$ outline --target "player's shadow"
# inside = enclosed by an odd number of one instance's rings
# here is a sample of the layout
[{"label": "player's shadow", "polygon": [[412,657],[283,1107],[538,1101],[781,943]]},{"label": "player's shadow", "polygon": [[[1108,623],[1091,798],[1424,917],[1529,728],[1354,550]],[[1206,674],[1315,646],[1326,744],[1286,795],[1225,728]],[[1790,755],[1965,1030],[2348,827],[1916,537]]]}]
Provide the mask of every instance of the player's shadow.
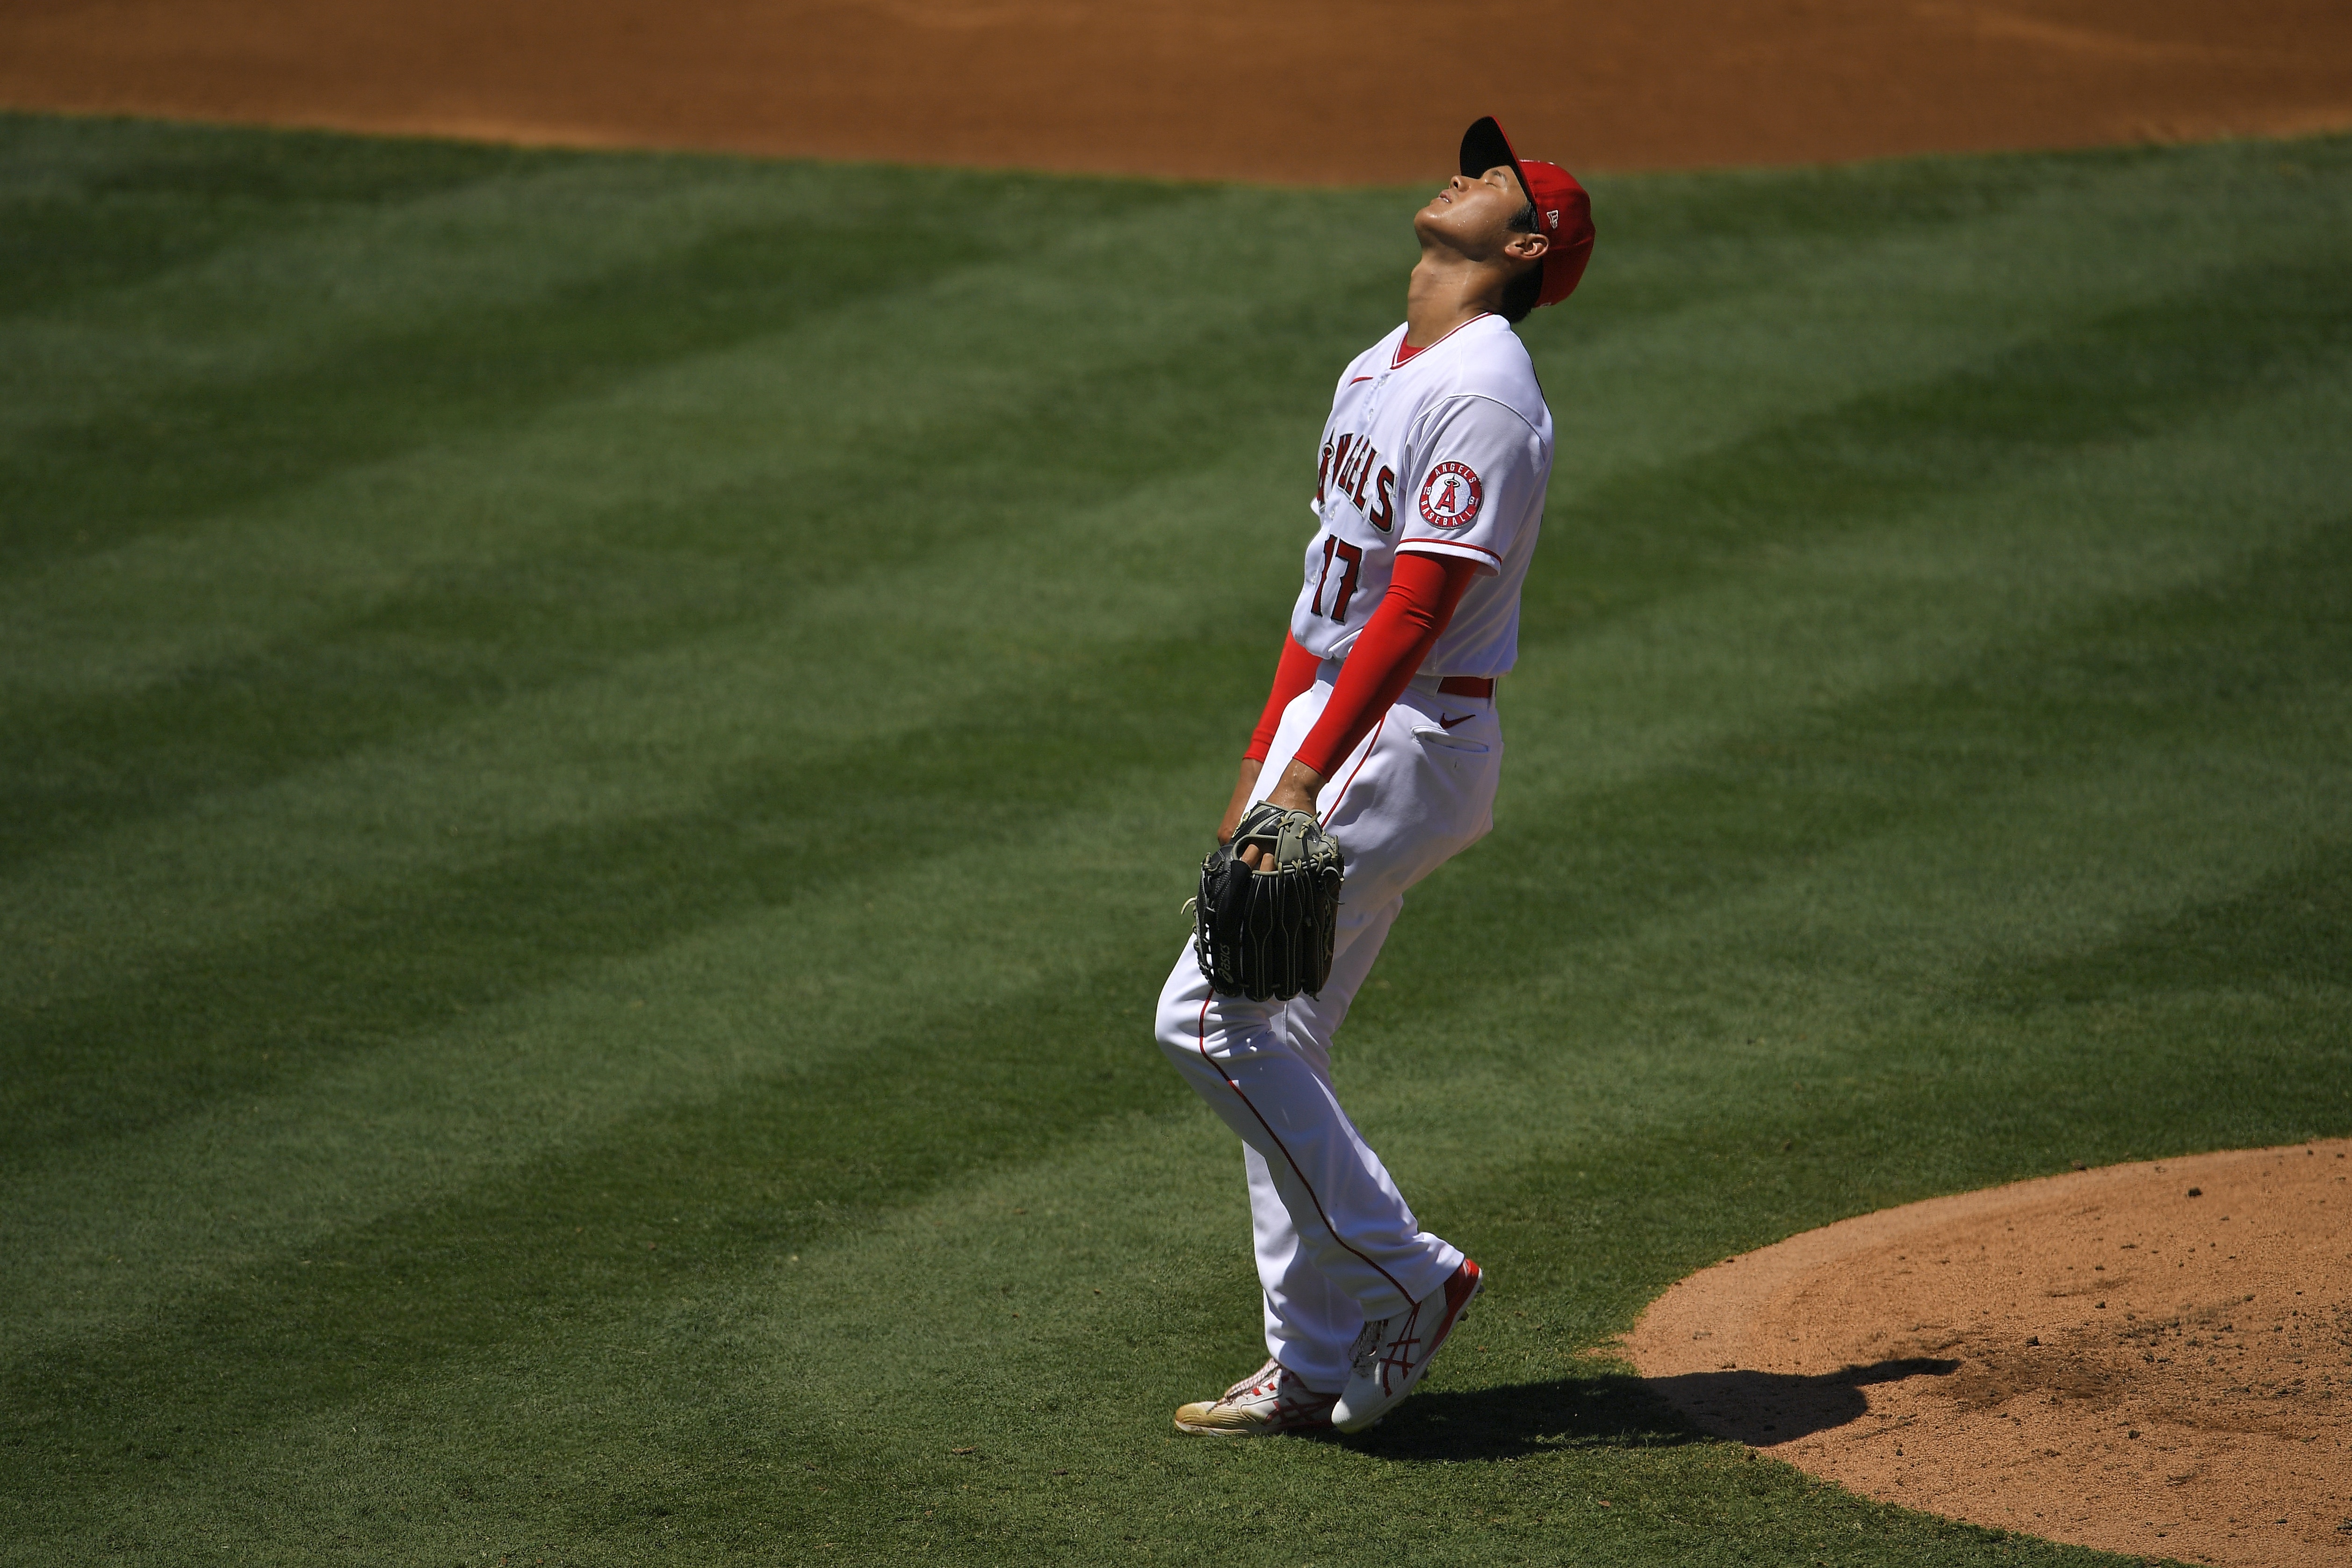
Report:
[{"label": "player's shadow", "polygon": [[1918,1376],[1946,1376],[1959,1369],[1958,1361],[1910,1357],[1809,1376],[1731,1369],[1654,1379],[1603,1373],[1470,1390],[1423,1389],[1357,1444],[1389,1458],[1421,1460],[1500,1458],[1550,1449],[1582,1447],[1671,1447],[1723,1436],[1751,1445],[1779,1443],[1846,1425],[1866,1412],[1865,1386]]}]

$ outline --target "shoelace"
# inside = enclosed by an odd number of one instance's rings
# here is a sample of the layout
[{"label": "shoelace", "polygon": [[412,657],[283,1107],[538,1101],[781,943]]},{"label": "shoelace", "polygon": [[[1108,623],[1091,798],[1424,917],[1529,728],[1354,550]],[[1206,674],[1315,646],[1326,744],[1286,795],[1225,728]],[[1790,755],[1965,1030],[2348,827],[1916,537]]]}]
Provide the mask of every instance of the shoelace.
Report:
[{"label": "shoelace", "polygon": [[1229,1388],[1217,1403],[1229,1405],[1253,1403],[1272,1395],[1277,1418],[1315,1417],[1324,1415],[1336,1402],[1339,1395],[1319,1394],[1289,1378],[1293,1391],[1286,1391],[1286,1371],[1276,1363],[1270,1363],[1268,1367]]},{"label": "shoelace", "polygon": [[1265,1393],[1278,1391],[1281,1370],[1278,1363],[1271,1363],[1228,1388],[1220,1398],[1219,1403],[1238,1403],[1263,1396]]}]

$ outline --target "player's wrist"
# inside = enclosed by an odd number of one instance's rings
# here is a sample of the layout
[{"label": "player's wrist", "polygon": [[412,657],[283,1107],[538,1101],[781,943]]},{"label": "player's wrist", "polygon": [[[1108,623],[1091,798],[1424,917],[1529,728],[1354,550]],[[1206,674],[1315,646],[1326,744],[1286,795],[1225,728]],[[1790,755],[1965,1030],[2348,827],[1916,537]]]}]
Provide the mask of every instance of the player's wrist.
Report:
[{"label": "player's wrist", "polygon": [[1294,760],[1286,765],[1273,789],[1265,797],[1271,803],[1286,810],[1313,812],[1325,776],[1303,763]]}]

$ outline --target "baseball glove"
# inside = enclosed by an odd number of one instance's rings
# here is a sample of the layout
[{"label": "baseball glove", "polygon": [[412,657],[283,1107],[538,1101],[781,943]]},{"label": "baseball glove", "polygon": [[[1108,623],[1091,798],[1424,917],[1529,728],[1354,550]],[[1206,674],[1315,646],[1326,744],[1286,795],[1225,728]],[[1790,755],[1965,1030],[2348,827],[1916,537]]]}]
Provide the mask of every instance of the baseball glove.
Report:
[{"label": "baseball glove", "polygon": [[[1339,900],[1345,870],[1341,851],[1311,815],[1259,802],[1244,812],[1231,840],[1203,859],[1196,905],[1196,956],[1214,992],[1260,1001],[1318,994],[1328,979],[1333,958]],[[1253,844],[1268,856],[1255,872],[1239,856]]]}]

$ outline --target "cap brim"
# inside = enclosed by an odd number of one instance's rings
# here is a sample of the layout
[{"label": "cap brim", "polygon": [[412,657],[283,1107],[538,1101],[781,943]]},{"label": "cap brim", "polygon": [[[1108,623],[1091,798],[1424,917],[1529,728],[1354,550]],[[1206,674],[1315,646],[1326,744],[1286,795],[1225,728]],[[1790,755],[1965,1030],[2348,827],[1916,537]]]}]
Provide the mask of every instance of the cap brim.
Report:
[{"label": "cap brim", "polygon": [[1492,116],[1479,118],[1465,132],[1460,147],[1460,172],[1465,178],[1477,179],[1494,167],[1508,165],[1521,184],[1523,195],[1531,197],[1531,191],[1523,168],[1498,121]]}]

